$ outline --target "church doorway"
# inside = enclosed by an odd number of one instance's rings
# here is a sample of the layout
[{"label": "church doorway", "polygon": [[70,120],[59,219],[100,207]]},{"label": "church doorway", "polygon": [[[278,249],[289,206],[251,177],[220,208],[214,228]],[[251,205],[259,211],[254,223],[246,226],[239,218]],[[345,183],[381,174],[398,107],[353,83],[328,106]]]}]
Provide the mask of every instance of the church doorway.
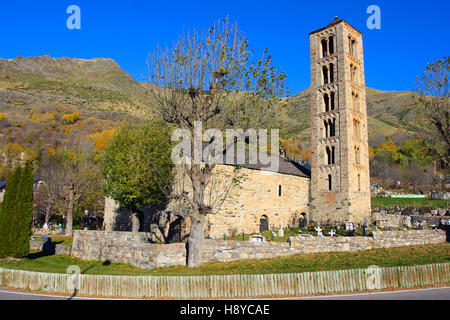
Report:
[{"label": "church doorway", "polygon": [[269,221],[267,216],[265,215],[263,215],[260,219],[260,231],[261,233],[265,231],[269,230]]},{"label": "church doorway", "polygon": [[300,214],[299,223],[299,228],[306,228],[307,226],[307,220],[306,215],[304,212]]},{"label": "church doorway", "polygon": [[172,243],[175,242],[181,242],[182,240],[182,230],[185,225],[185,221],[181,216],[176,219],[176,220],[171,223],[170,222],[169,230],[167,238],[168,242]]}]

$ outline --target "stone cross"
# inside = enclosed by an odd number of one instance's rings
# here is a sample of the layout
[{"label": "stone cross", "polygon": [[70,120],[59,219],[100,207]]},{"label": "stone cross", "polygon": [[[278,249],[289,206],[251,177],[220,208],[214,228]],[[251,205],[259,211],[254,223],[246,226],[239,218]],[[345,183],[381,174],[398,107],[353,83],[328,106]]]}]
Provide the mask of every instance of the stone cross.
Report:
[{"label": "stone cross", "polygon": [[319,226],[315,228],[315,231],[317,231],[319,237],[322,237],[322,228]]},{"label": "stone cross", "polygon": [[331,237],[332,237],[337,233],[333,230],[331,230],[330,233],[329,233]]},{"label": "stone cross", "polygon": [[281,237],[285,236],[284,235],[284,231],[282,227],[282,225],[280,222],[280,228],[278,232],[278,236]]}]

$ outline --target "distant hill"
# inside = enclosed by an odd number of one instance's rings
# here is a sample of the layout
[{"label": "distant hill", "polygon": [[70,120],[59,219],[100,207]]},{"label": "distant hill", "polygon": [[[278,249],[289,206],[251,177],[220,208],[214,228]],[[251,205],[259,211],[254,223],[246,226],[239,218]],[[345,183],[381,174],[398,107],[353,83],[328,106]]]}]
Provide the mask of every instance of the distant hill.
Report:
[{"label": "distant hill", "polygon": [[94,59],[52,58],[48,55],[39,57],[18,57],[14,59],[0,59],[0,90],[0,103],[7,104],[12,101],[22,101],[28,104],[39,103],[58,103],[78,108],[82,111],[92,110],[90,111],[122,112],[142,115],[149,105],[149,91],[140,83],[134,80],[129,74],[122,70],[116,62],[111,59],[99,58]]},{"label": "distant hill", "polygon": [[[152,109],[151,96],[147,84],[137,82],[112,59],[100,58],[93,59],[55,58],[48,56],[38,57],[18,57],[14,59],[0,59],[0,113],[4,113],[9,119],[24,121],[31,109],[37,109],[44,113],[59,106],[80,110],[82,115],[91,116],[116,122],[128,117],[141,118],[145,115],[151,114]],[[410,129],[405,122],[412,116],[412,107],[411,96],[410,92],[383,91],[367,88],[367,103],[369,118],[369,137],[391,135],[398,132],[405,132]],[[310,88],[284,100],[280,112],[283,123],[282,134],[300,141],[309,141],[310,115]]]}]

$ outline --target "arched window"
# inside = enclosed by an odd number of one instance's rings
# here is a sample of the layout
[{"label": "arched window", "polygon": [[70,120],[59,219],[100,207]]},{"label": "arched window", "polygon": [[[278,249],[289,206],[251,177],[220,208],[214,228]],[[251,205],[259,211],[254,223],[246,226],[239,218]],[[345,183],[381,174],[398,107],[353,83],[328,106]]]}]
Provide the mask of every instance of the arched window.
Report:
[{"label": "arched window", "polygon": [[325,93],[323,96],[325,109],[325,112],[328,112],[330,108],[330,103],[329,99],[330,101],[328,94]]},{"label": "arched window", "polygon": [[328,190],[331,191],[332,191],[332,178],[331,174],[328,174]]},{"label": "arched window", "polygon": [[354,67],[353,69],[353,64],[350,64],[350,74],[351,82],[354,82],[354,75],[353,71]]},{"label": "arched window", "polygon": [[329,65],[330,77],[330,83],[334,82],[334,65],[332,63]]},{"label": "arched window", "polygon": [[329,131],[328,131],[329,129],[327,120],[324,120],[324,129],[325,137],[329,137]]},{"label": "arched window", "polygon": [[348,38],[348,52],[351,56],[352,54],[352,40],[350,36]]},{"label": "arched window", "polygon": [[334,54],[334,38],[333,36],[329,36],[329,53],[330,55]]},{"label": "arched window", "polygon": [[354,57],[356,57],[357,51],[356,45],[356,41],[353,39],[351,42],[351,55]]},{"label": "arched window", "polygon": [[336,119],[334,118],[331,122],[331,118],[329,121],[330,121],[330,136],[333,137],[336,135]]},{"label": "arched window", "polygon": [[355,163],[358,164],[360,163],[360,151],[359,147],[354,146],[356,147],[354,147],[355,153]]},{"label": "arched window", "polygon": [[325,66],[322,67],[323,79],[323,84],[327,84],[329,82],[328,73],[328,68]]},{"label": "arched window", "polygon": [[327,41],[326,39],[322,39],[321,41],[322,51],[322,57],[326,57],[327,55]]},{"label": "arched window", "polygon": [[331,161],[332,160],[331,157],[331,150],[327,145],[326,149],[327,161],[326,163],[329,165],[332,164]]},{"label": "arched window", "polygon": [[335,164],[335,148],[333,145],[331,148],[331,163],[334,164]]},{"label": "arched window", "polygon": [[354,66],[352,72],[352,82],[356,83],[357,85],[358,81],[357,72],[357,68],[358,67]]},{"label": "arched window", "polygon": [[330,102],[331,110],[334,110],[335,108],[335,94],[336,93],[332,92],[330,94]]},{"label": "arched window", "polygon": [[355,138],[358,139],[360,138],[360,125],[359,121],[355,120],[353,122],[353,133]]},{"label": "arched window", "polygon": [[333,145],[331,148],[327,146],[326,149],[327,160],[327,164],[330,165],[335,163],[335,148]]}]

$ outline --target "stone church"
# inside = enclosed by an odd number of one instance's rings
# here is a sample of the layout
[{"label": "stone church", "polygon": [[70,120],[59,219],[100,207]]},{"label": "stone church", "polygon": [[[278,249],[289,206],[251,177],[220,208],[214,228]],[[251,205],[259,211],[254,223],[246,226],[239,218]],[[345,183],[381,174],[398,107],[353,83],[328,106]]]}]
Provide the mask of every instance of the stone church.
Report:
[{"label": "stone church", "polygon": [[[362,223],[366,217],[370,217],[370,186],[367,117],[364,72],[362,34],[345,21],[336,17],[330,24],[310,33],[311,81],[311,137],[312,155],[310,167],[307,163],[293,161],[280,155],[278,172],[267,171],[256,165],[247,165],[239,171],[245,176],[238,190],[231,190],[218,208],[217,212],[208,216],[204,232],[207,238],[221,238],[230,234],[257,233],[266,230],[276,230],[280,227],[295,227],[302,226],[311,221],[318,223],[330,223],[345,222]],[[167,207],[142,209],[141,230],[150,233],[154,241],[165,242],[184,240],[189,231],[189,219],[178,214],[174,204],[170,203]],[[130,222],[129,213],[121,211],[112,199],[106,199],[104,220],[105,230],[130,230]],[[234,167],[230,165],[218,165],[216,169],[222,177],[231,175]],[[225,177],[219,184],[224,183]]]}]

